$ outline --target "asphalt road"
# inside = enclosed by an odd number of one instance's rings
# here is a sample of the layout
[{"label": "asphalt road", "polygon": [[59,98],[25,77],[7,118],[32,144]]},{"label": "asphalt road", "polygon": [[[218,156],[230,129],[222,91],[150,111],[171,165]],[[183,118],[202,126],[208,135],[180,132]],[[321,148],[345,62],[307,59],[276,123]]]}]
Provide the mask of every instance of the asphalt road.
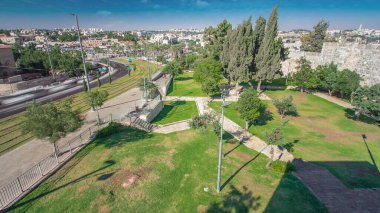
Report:
[{"label": "asphalt road", "polygon": [[[77,93],[84,91],[83,85],[79,83],[79,85],[74,87],[45,96],[35,99],[34,101],[38,103],[45,103],[60,99],[66,97],[70,96]],[[10,106],[11,107],[0,109],[0,118],[4,118],[23,111],[26,109],[27,102],[22,103]],[[124,76],[128,74],[128,72],[123,70],[115,71],[112,75],[112,79],[113,81]],[[97,81],[96,79],[90,82],[90,87],[92,88],[97,87]],[[108,83],[109,79],[108,78],[108,74],[107,77],[105,77],[101,79],[100,80],[102,84]]]}]

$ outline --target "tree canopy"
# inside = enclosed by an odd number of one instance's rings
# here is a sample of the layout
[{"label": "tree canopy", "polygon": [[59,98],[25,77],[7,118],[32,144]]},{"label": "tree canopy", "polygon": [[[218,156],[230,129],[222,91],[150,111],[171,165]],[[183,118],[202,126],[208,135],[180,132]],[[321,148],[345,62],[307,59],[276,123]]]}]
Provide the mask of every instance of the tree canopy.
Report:
[{"label": "tree canopy", "polygon": [[282,99],[275,99],[273,100],[273,104],[277,109],[282,119],[288,114],[296,114],[297,112],[297,110],[295,105],[293,102],[293,97],[291,96],[287,96],[289,97],[285,97]]},{"label": "tree canopy", "polygon": [[318,85],[318,79],[314,70],[315,69],[312,69],[310,61],[307,60],[303,57],[298,60],[297,70],[292,76],[292,83],[299,87],[302,93],[305,89],[313,89],[317,87]]},{"label": "tree canopy", "polygon": [[223,45],[225,41],[228,32],[232,29],[232,25],[225,19],[220,23],[218,24],[216,28],[215,28],[211,26],[205,29],[204,34],[205,41],[207,42],[206,49],[208,54],[204,57],[210,57],[215,59],[218,60],[220,59],[220,54],[223,49]]},{"label": "tree canopy", "polygon": [[222,76],[223,70],[222,66],[220,62],[212,58],[205,58],[207,59],[202,59],[200,63],[194,68],[194,80],[199,83],[201,84],[201,90],[207,94],[212,95],[219,93],[220,91],[219,85],[220,85],[223,78]]},{"label": "tree canopy", "polygon": [[36,138],[43,139],[47,138],[50,142],[54,142],[63,137],[68,133],[75,130],[81,126],[81,122],[78,111],[74,111],[71,106],[72,100],[68,98],[59,105],[52,103],[44,104],[44,105],[35,103],[29,104],[27,108],[26,114],[26,118],[22,126],[23,130],[26,132],[31,132]]},{"label": "tree canopy", "polygon": [[378,120],[380,120],[380,84],[376,84],[372,86],[367,86],[358,88],[356,91],[352,93],[351,100],[353,106],[360,110],[364,113]]},{"label": "tree canopy", "polygon": [[321,20],[318,24],[313,27],[314,29],[314,31],[306,35],[301,39],[302,43],[301,50],[313,52],[321,52],[326,35],[326,32],[329,26],[329,24],[327,21],[323,20]]},{"label": "tree canopy", "polygon": [[238,100],[237,109],[240,114],[240,117],[246,121],[246,129],[248,129],[250,124],[252,123],[263,114],[265,110],[265,106],[261,101],[256,93],[253,89],[248,89],[243,92]]}]

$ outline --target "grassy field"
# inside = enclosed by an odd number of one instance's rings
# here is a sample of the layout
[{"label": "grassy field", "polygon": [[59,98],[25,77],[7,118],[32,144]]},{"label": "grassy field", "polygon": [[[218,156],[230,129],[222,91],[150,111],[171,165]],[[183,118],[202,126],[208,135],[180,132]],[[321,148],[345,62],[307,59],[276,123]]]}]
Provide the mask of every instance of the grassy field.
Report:
[{"label": "grassy field", "polygon": [[[30,194],[14,205],[10,212],[254,212],[326,212],[326,210],[298,179],[290,174],[283,174],[265,168],[267,158],[231,140],[225,143],[222,178],[223,188],[220,194],[215,191],[217,167],[217,151],[218,145],[216,136],[209,132],[199,132],[191,130],[168,134],[152,134],[124,127],[119,133],[107,138],[96,140],[80,152],[58,172],[44,182]],[[209,192],[204,191],[204,187],[209,187]]]},{"label": "grassy field", "polygon": [[[30,133],[24,134],[22,132],[21,125],[23,121],[24,117],[24,113],[19,113],[12,116],[0,119],[0,155],[1,155],[29,141],[34,138]],[[135,61],[137,67],[137,71],[132,73],[131,76],[125,76],[114,81],[110,84],[104,84],[99,90],[107,90],[109,93],[109,99],[110,99],[123,93],[136,86],[137,82],[143,75],[147,73],[147,62],[141,61]],[[85,92],[81,92],[73,96],[73,109],[76,109],[83,113],[89,110],[89,106],[85,102],[84,98],[85,96]]]},{"label": "grassy field", "polygon": [[184,73],[178,76],[174,79],[174,85],[173,87],[173,82],[170,86],[168,92],[168,96],[199,96],[204,97],[208,96],[206,94],[202,92],[200,84],[196,83],[193,78],[193,73],[191,72],[184,72]]},{"label": "grassy field", "polygon": [[[284,135],[284,142],[296,157],[309,161],[315,162],[325,167],[349,187],[354,188],[363,188],[380,187],[380,175],[377,166],[380,162],[380,128],[367,119],[363,118],[362,121],[355,121],[348,117],[352,112],[318,97],[310,94],[303,94],[293,91],[286,90],[284,91],[269,91],[265,93],[273,98],[284,97],[288,95],[292,95],[298,108],[298,116],[294,117],[287,117],[288,123],[283,127]],[[249,128],[250,132],[265,140],[265,133],[276,127],[280,127],[282,123],[278,114],[271,102],[267,102],[269,114],[259,120],[257,124]],[[235,109],[236,103],[233,103],[225,109],[226,116],[244,128],[244,122],[239,116]],[[211,107],[220,111],[220,103],[212,102]],[[364,141],[362,135],[367,136]]]},{"label": "grassy field", "polygon": [[196,105],[194,101],[166,101],[168,102],[164,102],[164,107],[162,111],[158,114],[152,122],[152,123],[161,125],[175,122],[184,120],[189,119],[198,114]]}]

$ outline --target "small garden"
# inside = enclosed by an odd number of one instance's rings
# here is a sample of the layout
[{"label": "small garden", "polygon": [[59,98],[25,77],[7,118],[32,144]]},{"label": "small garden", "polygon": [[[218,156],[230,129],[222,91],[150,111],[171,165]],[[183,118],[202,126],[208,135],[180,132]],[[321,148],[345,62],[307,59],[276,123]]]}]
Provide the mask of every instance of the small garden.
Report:
[{"label": "small garden", "polygon": [[190,119],[194,116],[198,114],[198,111],[196,105],[194,101],[165,101],[163,110],[158,114],[152,122],[153,124],[157,124],[162,125],[180,121]]}]

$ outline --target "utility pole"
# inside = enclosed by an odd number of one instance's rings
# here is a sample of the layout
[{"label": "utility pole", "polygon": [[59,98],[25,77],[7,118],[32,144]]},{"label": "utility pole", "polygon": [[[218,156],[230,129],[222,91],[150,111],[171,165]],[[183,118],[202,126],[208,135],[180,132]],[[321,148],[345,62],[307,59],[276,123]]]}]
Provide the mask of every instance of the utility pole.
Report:
[{"label": "utility pole", "polygon": [[53,78],[54,80],[55,78],[54,71],[51,59],[50,50],[48,43],[48,39],[46,36],[45,42],[47,50],[48,57],[51,70]]},{"label": "utility pole", "polygon": [[82,58],[82,62],[84,67],[85,77],[87,89],[89,92],[91,89],[90,90],[89,80],[86,68],[86,63],[85,59],[84,54],[82,43],[80,31],[78,17],[76,14],[72,13],[70,13],[70,15],[75,16],[77,28],[77,32],[79,41],[81,54]]},{"label": "utility pole", "polygon": [[221,189],[220,190],[221,184],[221,168],[223,153],[222,155],[223,150],[222,152],[223,133],[223,129],[224,115],[225,99],[226,93],[227,92],[225,88],[223,89],[222,90],[222,94],[221,96],[223,100],[222,104],[221,115],[221,129],[220,134],[219,151],[218,169],[217,186],[217,192],[219,193]]},{"label": "utility pole", "polygon": [[108,64],[108,68],[109,80],[110,85],[111,83],[112,79],[111,81],[111,76],[110,71],[111,73],[110,59],[108,46],[107,47]]}]

